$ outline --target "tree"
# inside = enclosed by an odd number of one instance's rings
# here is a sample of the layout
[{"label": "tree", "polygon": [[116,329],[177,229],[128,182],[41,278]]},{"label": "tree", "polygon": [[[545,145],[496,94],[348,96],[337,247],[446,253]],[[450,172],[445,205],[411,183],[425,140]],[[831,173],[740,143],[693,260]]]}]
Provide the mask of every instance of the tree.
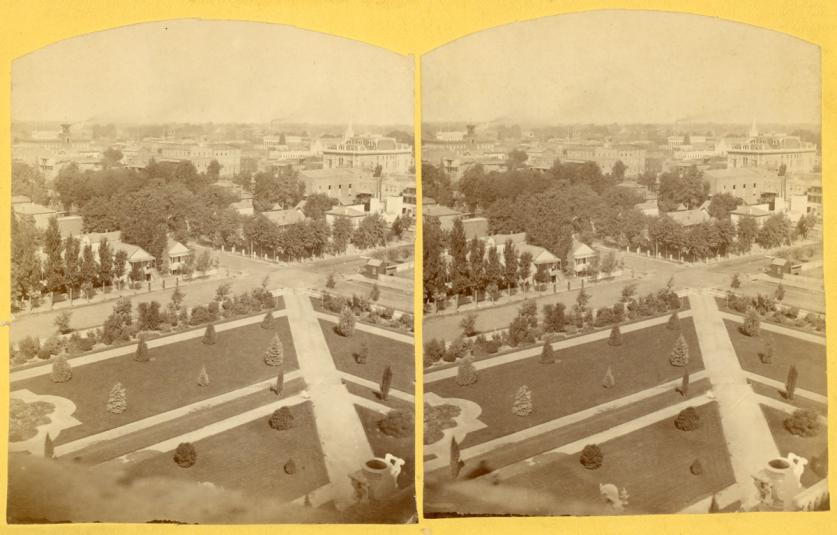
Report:
[{"label": "tree", "polygon": [[274,319],[272,313],[272,311],[268,311],[264,317],[260,325],[262,329],[269,330],[273,328],[273,323]]},{"label": "tree", "polygon": [[618,325],[614,325],[611,330],[611,332],[608,340],[608,344],[612,346],[620,346],[623,342],[621,332]]},{"label": "tree", "polygon": [[70,325],[70,321],[72,316],[72,312],[64,310],[59,313],[54,320],[54,324],[57,328],[60,334],[66,334],[72,331]]},{"label": "tree", "polygon": [[392,379],[393,373],[391,368],[388,364],[384,369],[382,375],[380,386],[380,396],[382,400],[387,400],[391,386]]},{"label": "tree", "polygon": [[294,418],[289,406],[284,406],[275,410],[269,420],[269,426],[274,429],[279,431],[288,430],[293,427]]},{"label": "tree", "polygon": [[583,316],[588,309],[588,304],[590,300],[590,296],[583,287],[579,292],[576,298],[576,303],[574,308],[577,316]]},{"label": "tree", "polygon": [[379,301],[380,295],[380,290],[377,284],[378,283],[375,283],[370,293],[370,299],[375,302]]},{"label": "tree", "polygon": [[197,458],[197,454],[195,448],[191,443],[186,442],[184,443],[180,443],[177,447],[174,454],[173,459],[176,464],[182,468],[188,468],[194,465]]},{"label": "tree", "polygon": [[63,291],[65,287],[64,266],[62,255],[62,239],[58,227],[56,218],[52,216],[49,220],[47,228],[44,233],[44,252],[46,256],[44,275],[45,281],[45,289],[51,292],[58,292]]},{"label": "tree", "polygon": [[716,495],[713,494],[708,511],[708,513],[720,513],[720,507],[717,501]]},{"label": "tree", "polygon": [[283,362],[283,356],[284,350],[282,342],[277,333],[272,339],[271,342],[264,355],[264,362],[269,366],[281,366]]},{"label": "tree", "polygon": [[450,476],[452,480],[456,480],[461,470],[465,463],[461,459],[461,453],[459,445],[453,435],[451,438],[449,461]]},{"label": "tree", "polygon": [[134,360],[138,362],[148,362],[150,358],[148,354],[148,349],[145,338],[144,336],[140,336],[135,352],[134,356]]},{"label": "tree", "polygon": [[102,286],[109,285],[112,283],[113,275],[113,253],[107,238],[103,236],[100,240],[98,251],[98,279]]},{"label": "tree", "polygon": [[274,384],[270,388],[271,391],[277,395],[280,395],[282,392],[284,384],[284,372],[281,366],[278,370],[276,380]]},{"label": "tree", "polygon": [[50,379],[52,382],[59,383],[63,383],[69,381],[72,377],[72,371],[69,363],[63,355],[58,355],[53,361]]},{"label": "tree", "polygon": [[81,276],[79,263],[80,245],[80,241],[70,236],[66,237],[64,249],[64,267],[63,271],[64,281],[64,285],[70,294],[71,302],[74,296],[74,291],[81,285]]},{"label": "tree", "polygon": [[816,218],[813,214],[805,215],[803,214],[799,219],[796,226],[796,231],[803,239],[807,239],[809,233],[813,228],[816,224]]},{"label": "tree", "polygon": [[739,205],[743,203],[743,199],[738,198],[728,192],[725,193],[713,195],[707,210],[710,216],[718,220],[725,220],[729,218],[729,213],[735,210]]},{"label": "tree", "polygon": [[587,444],[582,450],[579,461],[586,469],[593,470],[600,468],[603,463],[603,454],[599,446],[594,444]]},{"label": "tree", "polygon": [[762,363],[766,364],[770,364],[773,359],[775,348],[772,336],[767,336],[764,340],[762,351],[759,352],[759,356]]},{"label": "tree", "polygon": [[459,324],[463,331],[463,335],[467,337],[474,336],[477,332],[476,328],[476,324],[477,314],[470,313],[465,315],[462,319]]},{"label": "tree", "polygon": [[746,335],[752,337],[758,336],[760,331],[760,317],[758,312],[754,307],[750,306],[747,310],[743,324],[741,328],[741,332]]},{"label": "tree", "polygon": [[790,221],[785,213],[776,213],[768,218],[761,226],[756,237],[756,242],[762,247],[768,249],[778,247],[782,245],[790,245],[792,234]]},{"label": "tree", "polygon": [[366,337],[363,337],[361,341],[360,347],[358,351],[355,355],[355,361],[359,364],[365,364],[368,358],[369,352],[369,345]]},{"label": "tree", "polygon": [[777,301],[782,301],[785,295],[785,289],[782,283],[779,283],[776,289],[775,293],[775,297]]},{"label": "tree", "polygon": [[543,346],[540,359],[540,362],[544,364],[551,364],[555,362],[555,356],[553,348],[550,340],[546,340]]},{"label": "tree", "polygon": [[54,448],[54,443],[49,432],[47,432],[45,437],[44,446],[44,458],[51,459],[55,457]]},{"label": "tree", "polygon": [[214,325],[210,323],[206,328],[205,332],[202,339],[202,342],[207,345],[211,345],[215,344],[216,340],[216,335]]},{"label": "tree", "polygon": [[211,268],[212,260],[210,254],[208,250],[203,250],[197,258],[195,264],[195,269],[201,273],[204,274]]},{"label": "tree", "polygon": [[114,257],[113,274],[116,279],[121,280],[125,275],[126,266],[127,262],[127,252],[120,249],[115,253]]},{"label": "tree", "polygon": [[116,383],[111,390],[109,396],[106,408],[107,411],[113,414],[122,414],[127,408],[127,392],[121,383]]},{"label": "tree", "polygon": [[351,240],[354,245],[361,249],[367,249],[380,246],[384,246],[386,242],[387,226],[385,221],[381,215],[376,213],[368,215],[362,219],[354,230]]},{"label": "tree", "polygon": [[341,254],[345,252],[353,234],[353,229],[351,221],[346,216],[340,216],[335,219],[332,225],[332,244],[336,253]]},{"label": "tree", "polygon": [[201,369],[197,380],[197,384],[202,387],[208,386],[210,383],[210,381],[205,365]]},{"label": "tree", "polygon": [[518,283],[518,264],[517,253],[513,243],[510,239],[506,241],[503,252],[504,262],[504,281],[507,288],[510,289]]},{"label": "tree", "polygon": [[738,248],[742,252],[749,252],[756,239],[759,230],[758,225],[753,217],[743,217],[738,220],[736,232]]},{"label": "tree", "polygon": [[532,398],[532,394],[526,385],[522,385],[516,392],[512,409],[513,414],[520,416],[525,416],[530,415],[533,409]]},{"label": "tree", "polygon": [[672,313],[668,321],[666,326],[668,330],[680,330],[680,322],[678,312],[676,309]]},{"label": "tree", "polygon": [[688,395],[689,379],[689,373],[687,368],[685,368],[684,371],[681,382],[681,385],[676,390],[684,397]]},{"label": "tree", "polygon": [[689,350],[688,345],[683,334],[680,334],[675,343],[669,358],[669,361],[672,366],[682,367],[687,365],[689,361]]},{"label": "tree", "polygon": [[735,273],[732,278],[731,280],[730,287],[734,289],[738,289],[741,285],[741,283],[739,273]]},{"label": "tree", "polygon": [[636,283],[628,283],[622,288],[620,301],[623,303],[627,303],[633,300],[636,293],[636,287],[637,287]]},{"label": "tree", "polygon": [[602,382],[602,386],[606,389],[612,388],[615,384],[615,380],[610,365],[606,371],[605,375]]},{"label": "tree", "polygon": [[785,385],[785,395],[788,400],[793,400],[795,392],[798,376],[798,372],[796,367],[792,364],[789,369]]},{"label": "tree", "polygon": [[478,376],[477,371],[473,364],[471,357],[466,357],[460,361],[457,372],[456,383],[461,386],[465,386],[473,384],[477,382]]},{"label": "tree", "polygon": [[700,416],[694,407],[688,407],[680,411],[680,412],[676,418],[674,424],[676,428],[682,431],[690,431],[698,429],[701,425]]},{"label": "tree", "polygon": [[336,329],[339,334],[345,337],[349,337],[354,334],[355,324],[355,319],[352,310],[346,305],[341,312],[339,322]]}]

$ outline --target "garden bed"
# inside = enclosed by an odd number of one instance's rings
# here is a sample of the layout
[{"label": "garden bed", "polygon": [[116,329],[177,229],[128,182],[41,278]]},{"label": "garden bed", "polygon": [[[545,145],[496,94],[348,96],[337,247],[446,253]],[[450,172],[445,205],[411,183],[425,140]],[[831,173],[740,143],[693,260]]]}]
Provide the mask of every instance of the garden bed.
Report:
[{"label": "garden bed", "polygon": [[780,454],[785,458],[790,452],[805,458],[810,462],[803,473],[802,482],[803,486],[807,487],[823,479],[824,475],[815,473],[812,468],[811,463],[814,457],[827,457],[828,437],[827,426],[823,424],[820,433],[813,437],[802,437],[791,434],[784,426],[784,420],[791,415],[786,412],[762,405],[761,407]]},{"label": "garden bed", "polygon": [[[189,468],[181,468],[173,460],[173,452],[155,454],[149,458],[138,460],[128,468],[125,478],[127,482],[148,477],[167,477],[210,483],[231,490],[238,490],[248,495],[262,497],[268,496],[278,502],[287,502],[305,495],[329,482],[310,401],[290,407],[294,418],[293,428],[285,431],[276,431],[268,426],[269,414],[264,417],[193,443],[197,454],[196,464]],[[293,459],[296,469],[293,475],[286,474],[283,468],[288,459]]]},{"label": "garden bed", "polygon": [[[392,388],[409,393],[414,393],[414,348],[410,345],[356,329],[354,335],[347,337],[343,337],[335,332],[336,323],[323,319],[318,319],[333,359],[338,370],[378,383],[380,382],[384,369],[388,364],[393,371]],[[358,364],[355,360],[355,354],[360,350],[363,339],[367,341],[369,349],[366,364]]]},{"label": "garden bed", "polygon": [[[773,332],[763,331],[760,336],[750,337],[740,332],[738,328],[741,324],[725,318],[724,322],[741,365],[744,369],[768,378],[785,383],[790,365],[795,365],[798,373],[797,387],[826,395],[827,386],[826,365],[826,350],[824,346],[797,338]],[[766,364],[761,362],[759,355],[764,349],[764,341],[766,334],[773,338],[774,349],[772,363]]]},{"label": "garden bed", "polygon": [[[359,323],[379,328],[403,335],[412,335],[413,331],[407,328],[399,320],[382,318],[376,322],[371,321],[365,316],[360,316],[354,314],[355,320]],[[339,312],[325,309],[322,305],[322,300],[313,296],[309,298],[313,307],[316,312],[327,314],[334,317],[336,322],[340,316]],[[401,313],[411,316],[411,321],[415,321],[411,313]],[[379,308],[386,308],[379,305],[374,305]]]},{"label": "garden bed", "polygon": [[[76,404],[75,418],[81,421],[80,425],[63,430],[56,440],[58,445],[227,392],[276,376],[278,368],[267,366],[263,360],[263,355],[274,335],[279,334],[284,346],[284,370],[287,372],[299,368],[287,318],[276,318],[273,330],[262,329],[259,323],[217,333],[216,344],[204,345],[200,337],[149,349],[150,362],[135,362],[133,353],[73,368],[73,378],[67,383],[53,383],[47,375],[14,382],[11,390],[27,389],[37,394],[49,394],[68,398]],[[127,390],[127,410],[121,414],[112,414],[105,409],[110,390],[119,381]],[[204,388],[197,385],[198,373],[205,364],[211,383]]]},{"label": "garden bed", "polygon": [[[735,483],[722,429],[717,404],[713,403],[696,408],[703,424],[699,429],[686,432],[675,429],[674,418],[669,418],[599,445],[604,456],[602,467],[596,470],[588,470],[580,464],[578,454],[563,456],[536,470],[530,470],[504,481],[503,485],[522,487],[555,497],[555,509],[539,512],[543,514],[566,514],[570,509],[598,510],[601,514],[613,514],[613,510],[603,509],[599,484],[612,483],[627,490],[629,497],[626,514],[675,513],[699,500],[712,495]],[[689,468],[696,459],[700,459],[703,471],[701,475],[693,475]]]},{"label": "garden bed", "polygon": [[[444,398],[465,398],[477,403],[483,408],[479,419],[488,426],[467,436],[462,446],[466,447],[511,433],[638,392],[682,376],[683,368],[669,365],[669,356],[676,339],[682,332],[690,348],[689,372],[693,373],[703,369],[703,364],[692,318],[681,320],[681,331],[668,330],[664,324],[623,334],[623,345],[614,347],[605,339],[555,351],[556,363],[542,364],[538,355],[525,359],[480,370],[476,384],[460,387],[454,377],[428,383],[424,388]],[[532,392],[533,413],[522,418],[511,412],[516,391],[523,385],[527,385]],[[616,381],[612,388],[603,388],[602,382],[609,366]]]},{"label": "garden bed", "polygon": [[[799,326],[794,323],[797,320],[792,318],[787,318],[787,321],[779,322],[774,320],[771,315],[767,315],[759,314],[760,320],[766,323],[787,328],[793,330],[808,334],[818,335],[825,338],[825,330],[818,330],[808,322],[803,326]],[[723,312],[735,315],[741,317],[743,321],[745,314],[736,310],[732,309],[727,306],[727,299],[715,296],[715,300],[719,310]],[[798,318],[804,318],[803,314],[800,312]],[[820,316],[820,314],[815,315]]]}]

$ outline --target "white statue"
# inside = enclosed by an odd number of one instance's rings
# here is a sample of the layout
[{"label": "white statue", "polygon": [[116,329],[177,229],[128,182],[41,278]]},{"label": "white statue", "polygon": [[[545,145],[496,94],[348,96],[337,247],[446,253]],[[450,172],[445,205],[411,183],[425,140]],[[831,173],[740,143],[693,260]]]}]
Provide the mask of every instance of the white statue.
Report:
[{"label": "white statue", "polygon": [[397,457],[391,454],[387,453],[385,456],[384,460],[389,466],[389,470],[390,474],[393,479],[397,479],[402,469],[402,467],[405,463],[405,460]]},{"label": "white statue", "polygon": [[625,488],[620,491],[616,485],[612,484],[599,485],[601,495],[605,502],[616,510],[621,512],[624,508],[624,506],[628,504],[628,498],[629,496]]},{"label": "white statue", "polygon": [[801,478],[807,465],[809,461],[806,459],[791,452],[792,453],[788,453],[787,458],[788,463],[790,464],[797,482],[797,484],[801,486]]}]

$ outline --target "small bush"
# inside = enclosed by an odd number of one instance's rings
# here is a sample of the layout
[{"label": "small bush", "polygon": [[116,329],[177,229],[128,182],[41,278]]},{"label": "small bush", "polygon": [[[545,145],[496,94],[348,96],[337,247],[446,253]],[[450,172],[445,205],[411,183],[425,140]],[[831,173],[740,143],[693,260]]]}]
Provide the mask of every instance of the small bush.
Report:
[{"label": "small bush", "polygon": [[514,403],[512,409],[513,414],[520,416],[526,416],[532,413],[533,408],[531,392],[526,385],[522,385],[518,390],[515,396]]},{"label": "small bush", "polygon": [[385,435],[397,438],[405,438],[413,435],[415,422],[412,411],[400,410],[391,410],[385,417],[378,421],[378,427]]},{"label": "small bush", "polygon": [[611,330],[611,332],[607,343],[611,346],[618,346],[622,345],[623,341],[622,337],[621,332],[618,325],[614,325]]},{"label": "small bush", "polygon": [[669,360],[672,366],[682,367],[687,365],[689,361],[689,350],[688,345],[682,333],[677,339],[670,355]]},{"label": "small bush", "polygon": [[369,351],[369,347],[367,339],[363,338],[359,349],[354,355],[356,363],[361,364],[365,364],[368,358]]},{"label": "small bush", "polygon": [[581,465],[590,470],[595,470],[601,467],[603,463],[603,454],[599,446],[594,444],[589,444],[584,447],[579,458],[579,461]]},{"label": "small bush", "polygon": [[477,382],[478,376],[477,371],[473,364],[471,357],[467,357],[462,359],[459,365],[456,379],[456,383],[461,386],[465,386],[473,384]]},{"label": "small bush", "polygon": [[815,436],[820,432],[821,428],[817,412],[809,409],[797,409],[791,416],[784,420],[784,426],[791,434],[802,437],[811,437]]},{"label": "small bush", "polygon": [[215,344],[216,340],[216,335],[214,325],[210,323],[206,328],[202,341],[204,344],[211,345]]},{"label": "small bush", "polygon": [[191,314],[189,321],[190,325],[194,326],[210,322],[213,319],[207,307],[203,306],[197,306],[192,309]]},{"label": "small bush", "polygon": [[271,342],[264,355],[264,362],[269,366],[280,366],[283,362],[283,355],[284,351],[282,342],[277,333],[271,341]]},{"label": "small bush", "polygon": [[127,394],[125,389],[120,383],[116,383],[110,392],[108,401],[106,405],[106,410],[113,414],[122,414],[127,408]]},{"label": "small bush", "polygon": [[273,329],[273,320],[274,320],[273,316],[272,311],[268,311],[264,317],[261,323],[261,328],[268,330]]},{"label": "small bush", "polygon": [[555,362],[555,354],[550,340],[547,339],[544,343],[541,354],[540,362],[544,364],[551,364]]},{"label": "small bush", "polygon": [[134,360],[138,362],[148,362],[150,359],[148,352],[148,348],[146,342],[145,337],[141,336],[137,345],[134,356]]},{"label": "small bush", "polygon": [[691,464],[690,468],[690,472],[694,475],[700,475],[704,472],[703,471],[702,465],[699,459],[695,459],[695,461]]},{"label": "small bush", "polygon": [[615,384],[615,380],[612,371],[610,367],[608,367],[605,375],[603,379],[602,384],[603,388],[607,389],[612,388]]},{"label": "small bush", "polygon": [[667,329],[672,330],[680,330],[680,322],[678,312],[676,309],[671,315],[666,325]]},{"label": "small bush", "polygon": [[180,443],[176,449],[173,458],[175,463],[182,468],[188,468],[194,465],[197,458],[197,454],[195,448],[191,443],[186,442],[184,443]]},{"label": "small bush", "polygon": [[701,425],[700,416],[694,407],[688,407],[680,412],[674,422],[676,428],[682,431],[690,431],[698,429]]},{"label": "small bush", "polygon": [[50,377],[51,382],[62,383],[69,381],[72,377],[72,371],[70,365],[64,356],[60,355],[53,361],[52,370]]},{"label": "small bush", "polygon": [[740,332],[751,337],[758,336],[760,329],[760,316],[755,308],[750,307],[747,311],[743,325],[740,326]]},{"label": "small bush", "polygon": [[285,473],[289,475],[293,475],[296,471],[296,466],[293,460],[291,459],[284,464],[283,469]]},{"label": "small bush", "polygon": [[269,420],[269,426],[274,429],[279,431],[291,429],[293,425],[294,418],[290,410],[287,406],[284,406],[274,411],[274,412]]},{"label": "small bush", "polygon": [[345,337],[349,337],[354,334],[355,326],[355,318],[352,310],[345,306],[341,312],[339,322],[336,328],[337,333]]},{"label": "small bush", "polygon": [[427,367],[441,360],[445,354],[445,347],[444,342],[436,339],[431,339],[425,344],[423,356],[424,366]]}]

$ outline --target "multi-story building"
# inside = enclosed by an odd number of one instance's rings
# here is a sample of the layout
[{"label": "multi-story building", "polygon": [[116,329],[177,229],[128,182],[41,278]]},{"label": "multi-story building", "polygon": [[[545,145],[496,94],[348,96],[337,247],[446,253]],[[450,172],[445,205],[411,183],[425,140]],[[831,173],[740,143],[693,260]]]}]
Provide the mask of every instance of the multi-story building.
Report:
[{"label": "multi-story building", "polygon": [[703,172],[704,181],[709,184],[709,194],[712,195],[728,193],[740,198],[747,204],[754,204],[759,203],[764,195],[779,195],[782,191],[782,178],[773,172],[757,168],[729,168],[725,169],[708,169]]},{"label": "multi-story building", "polygon": [[186,141],[175,142],[167,141],[158,141],[153,146],[152,152],[158,161],[188,161],[192,163],[199,173],[205,173],[212,161],[217,161],[220,165],[220,176],[229,177],[239,174],[241,169],[241,149],[229,145],[208,143],[204,140],[200,142]]},{"label": "multi-story building", "polygon": [[458,155],[476,155],[488,153],[493,151],[495,146],[495,140],[477,133],[475,125],[466,125],[466,131],[460,139],[458,136],[449,136],[454,139],[428,139],[423,141],[422,146],[430,151],[434,150],[438,150],[446,152],[451,152]]},{"label": "multi-story building", "polygon": [[617,161],[621,161],[625,166],[625,177],[635,177],[641,175],[645,172],[645,166],[646,154],[645,150],[631,145],[592,144],[592,143],[590,144],[576,144],[564,146],[559,157],[562,161],[595,162],[603,173],[611,173],[613,168]]},{"label": "multi-story building", "polygon": [[814,144],[804,142],[797,136],[791,136],[780,134],[751,136],[746,143],[727,149],[728,167],[733,168],[760,168],[777,171],[784,166],[787,171],[800,172],[810,172],[814,170],[817,160],[817,150]]},{"label": "multi-story building", "polygon": [[342,168],[353,168],[374,170],[380,166],[381,172],[385,174],[408,174],[414,165],[413,151],[410,145],[396,142],[395,138],[363,136],[354,136],[346,139],[340,143],[332,144],[322,149],[323,168],[327,169]]},{"label": "multi-story building", "polygon": [[299,171],[299,177],[305,186],[305,195],[310,195],[323,193],[336,199],[343,204],[353,202],[357,195],[364,194],[375,195],[378,189],[379,179],[373,176],[372,170],[364,168],[339,167],[337,168],[309,169]]}]

